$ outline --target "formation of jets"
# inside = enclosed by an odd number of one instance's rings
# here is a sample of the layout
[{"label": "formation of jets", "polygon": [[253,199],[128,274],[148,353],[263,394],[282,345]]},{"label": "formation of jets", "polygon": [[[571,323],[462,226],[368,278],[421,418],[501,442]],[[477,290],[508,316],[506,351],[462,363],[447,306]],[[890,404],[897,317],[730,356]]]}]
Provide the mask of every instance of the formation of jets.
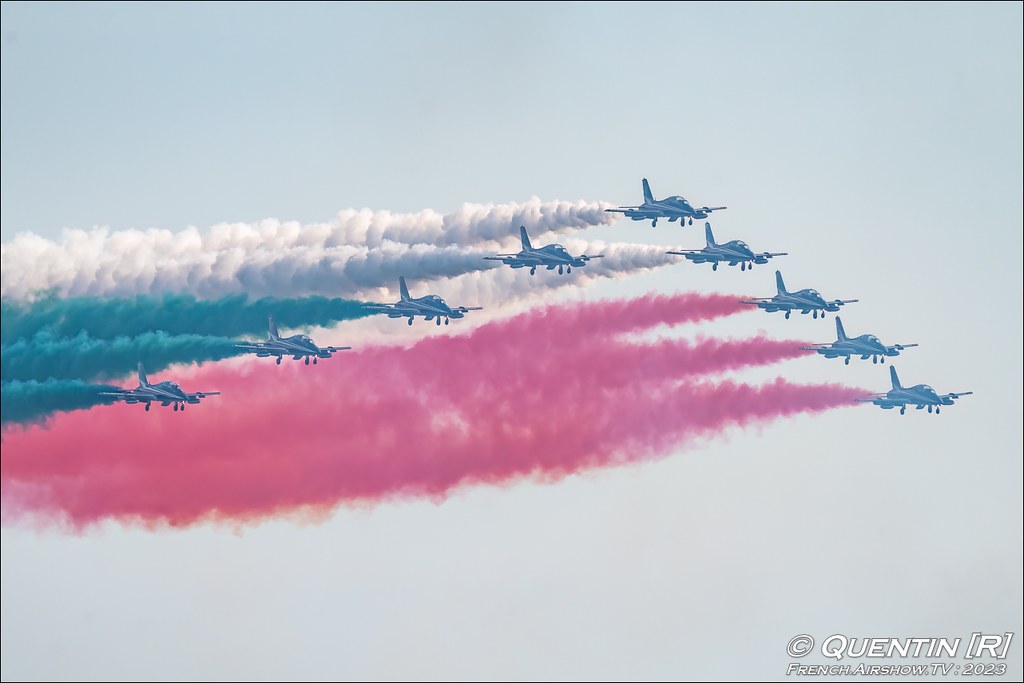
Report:
[{"label": "formation of jets", "polygon": [[[483,257],[515,269],[527,268],[533,276],[539,268],[567,275],[604,255],[572,254],[560,244],[533,247],[525,226],[520,226],[521,251]],[[393,318],[407,318],[410,326],[416,317],[446,325],[481,307],[451,306],[440,296],[432,294],[414,298],[410,294],[405,278],[399,277],[399,302],[369,304],[369,309]],[[268,319],[268,339],[264,342],[238,342],[235,348],[263,357],[275,357],[279,366],[286,355],[313,365],[351,347],[317,346],[308,335],[300,334],[282,338],[271,315]],[[696,264],[711,263],[713,272],[723,263],[746,271],[775,257],[786,256],[786,252],[755,252],[741,239],[717,244],[709,221],[705,226],[706,246],[700,249],[667,251]],[[776,270],[777,293],[773,296],[740,301],[770,313],[782,311],[788,320],[794,311],[823,318],[826,312],[834,312],[858,299],[825,299],[817,290],[807,289],[791,292],[787,290],[781,272]],[[838,315],[836,321],[837,340],[800,348],[831,359],[843,357],[846,366],[854,356],[878,364],[918,344],[885,345],[872,333],[849,338]],[[676,195],[659,201],[654,198],[648,181],[642,180],[644,204],[605,209],[635,221],[650,220],[655,227],[659,218],[693,224],[693,218],[704,219],[714,212],[728,207],[695,207],[683,197]],[[141,360],[138,364],[139,387],[131,390],[123,389],[100,394],[128,404],[143,403],[147,412],[153,403],[181,410],[219,392],[186,392],[175,382],[148,383]],[[907,388],[901,386],[895,368],[890,365],[891,390],[858,400],[889,409],[898,407],[904,415],[909,404],[933,413],[974,392],[959,392],[940,395],[932,387],[922,384]]]},{"label": "formation of jets", "polygon": [[[744,300],[739,303],[756,306],[768,313],[783,312],[788,320],[794,311],[823,318],[827,312],[838,312],[842,306],[859,301],[855,299],[825,299],[816,289],[804,289],[793,292],[787,290],[781,272],[776,270],[777,291],[774,296]],[[667,254],[682,256],[694,264],[711,263],[713,272],[723,263],[733,266],[740,265],[741,271],[750,270],[754,264],[764,265],[773,257],[789,255],[784,252],[755,252],[742,240],[733,240],[719,245],[715,240],[709,221],[705,225],[706,245],[702,249],[668,251]],[[660,200],[654,198],[648,181],[645,177],[642,181],[644,200],[643,204],[606,209],[635,221],[651,220],[654,228],[659,218],[693,224],[693,218],[705,219],[713,212],[727,207],[696,207],[679,195]],[[847,365],[853,357],[885,363],[885,357],[898,357],[903,350],[918,346],[914,344],[885,345],[873,334],[848,337],[838,316],[836,316],[837,341],[800,348],[831,359],[842,357]],[[890,365],[892,390],[863,400],[886,409],[898,407],[904,415],[909,404],[938,414],[942,405],[952,405],[955,400],[974,392],[962,392],[940,395],[927,385],[904,388],[900,385],[895,369]]]},{"label": "formation of jets", "polygon": [[486,260],[498,260],[514,269],[529,268],[531,275],[535,275],[537,267],[544,267],[548,270],[557,269],[560,276],[564,271],[571,274],[573,267],[583,267],[593,258],[603,258],[603,255],[584,255],[572,256],[565,247],[559,244],[554,244],[541,247],[533,247],[525,226],[520,226],[520,234],[522,250],[515,254],[499,254],[495,256],[482,257]]}]

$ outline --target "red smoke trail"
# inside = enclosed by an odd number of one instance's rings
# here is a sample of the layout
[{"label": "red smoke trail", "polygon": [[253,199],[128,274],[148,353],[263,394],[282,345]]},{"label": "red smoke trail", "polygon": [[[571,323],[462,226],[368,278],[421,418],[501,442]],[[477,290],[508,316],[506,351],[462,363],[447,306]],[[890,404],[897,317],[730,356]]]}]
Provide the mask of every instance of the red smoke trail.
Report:
[{"label": "red smoke trail", "polygon": [[327,509],[342,502],[410,495],[440,496],[466,483],[501,483],[524,475],[551,479],[586,468],[658,456],[695,437],[712,435],[729,426],[844,405],[862,392],[837,386],[799,386],[780,381],[761,387],[693,378],[729,368],[773,362],[798,355],[800,342],[673,340],[644,344],[619,339],[615,333],[640,330],[664,322],[706,319],[732,311],[709,312],[716,298],[690,295],[571,305],[532,312],[481,327],[464,336],[429,338],[407,349],[383,348],[344,354],[313,369],[298,364],[202,368],[185,386],[225,392],[182,414],[160,409],[147,414],[137,407],[115,406],[59,416],[48,429],[8,430],[1,464],[4,518],[31,512],[66,516],[75,526],[109,518],[184,525],[210,517],[245,521],[302,508]]},{"label": "red smoke trail", "polygon": [[[749,310],[738,301],[744,297],[714,294],[685,293],[672,295],[648,295],[632,299],[562,304],[539,309],[526,316],[519,316],[503,321],[508,325],[521,329],[528,327],[537,330],[579,333],[581,331],[592,331],[600,333],[620,333],[653,327],[654,325],[704,321]],[[499,322],[489,327],[496,331],[502,328],[503,323]]]}]

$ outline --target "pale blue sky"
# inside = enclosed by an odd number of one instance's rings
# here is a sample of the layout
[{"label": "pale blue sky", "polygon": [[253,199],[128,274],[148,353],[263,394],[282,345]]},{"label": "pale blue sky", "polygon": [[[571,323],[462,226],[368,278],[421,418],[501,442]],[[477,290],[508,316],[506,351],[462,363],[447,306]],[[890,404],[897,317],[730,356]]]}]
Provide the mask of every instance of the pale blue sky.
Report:
[{"label": "pale blue sky", "polygon": [[[463,202],[583,198],[635,203],[645,174],[657,193],[730,206],[715,223],[716,235],[791,253],[781,265],[791,287],[814,286],[830,297],[861,298],[843,317],[849,330],[922,345],[897,363],[904,381],[978,392],[937,418],[864,408],[783,422],[632,469],[600,472],[557,484],[471,489],[442,505],[421,501],[339,513],[317,526],[279,521],[237,533],[215,528],[153,533],[110,526],[79,537],[14,527],[2,529],[2,674],[6,678],[398,677],[595,678],[784,677],[786,641],[795,634],[968,636],[973,630],[1022,632],[1021,427],[1022,13],[1020,4],[635,5],[24,5],[2,5],[2,240],[26,229],[55,238],[62,227],[180,227],[265,218],[326,220],[342,207],[451,210]],[[587,296],[689,289],[771,294],[770,270],[716,273],[684,265],[588,290]],[[801,380],[838,380],[885,389],[884,370],[807,358],[770,370]],[[742,317],[721,325],[722,333],[831,337],[831,322]],[[594,237],[698,246],[701,232],[626,223],[590,232]],[[1021,677],[1020,643],[1014,644],[1011,671]]]}]

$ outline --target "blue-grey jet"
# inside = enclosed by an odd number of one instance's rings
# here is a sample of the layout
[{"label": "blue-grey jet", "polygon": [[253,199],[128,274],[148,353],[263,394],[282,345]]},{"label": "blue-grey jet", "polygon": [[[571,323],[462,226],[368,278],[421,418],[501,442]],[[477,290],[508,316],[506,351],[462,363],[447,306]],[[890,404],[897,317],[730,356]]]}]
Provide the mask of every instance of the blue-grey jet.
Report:
[{"label": "blue-grey jet", "polygon": [[515,254],[500,254],[496,256],[482,257],[486,260],[493,260],[500,261],[514,269],[529,267],[531,276],[535,274],[538,266],[545,267],[550,270],[557,268],[560,275],[565,271],[571,274],[573,266],[584,267],[590,259],[603,258],[603,255],[585,255],[573,256],[561,244],[554,244],[536,248],[532,245],[525,226],[521,226],[520,231],[522,250]]},{"label": "blue-grey jet", "polygon": [[416,316],[423,316],[427,321],[435,320],[436,325],[440,325],[443,318],[445,325],[449,324],[451,318],[459,319],[464,317],[466,312],[476,310],[482,310],[482,307],[451,307],[440,297],[436,295],[428,295],[414,299],[410,295],[404,277],[400,277],[399,281],[401,298],[399,302],[392,304],[370,304],[368,308],[387,314],[389,318],[396,318],[409,317],[408,324],[412,326],[413,320]]},{"label": "blue-grey jet", "polygon": [[921,384],[906,388],[901,385],[894,366],[890,366],[892,389],[887,392],[877,394],[872,398],[856,399],[861,402],[868,402],[888,410],[899,406],[901,415],[905,414],[908,405],[914,405],[918,411],[927,407],[929,413],[940,413],[941,406],[953,405],[955,400],[961,397],[973,394],[973,392],[958,392],[940,395],[930,386]]},{"label": "blue-grey jet", "polygon": [[266,342],[248,343],[237,343],[235,347],[254,353],[259,357],[265,357],[276,356],[276,363],[280,365],[284,356],[292,356],[294,360],[304,360],[306,365],[310,365],[310,357],[315,366],[319,358],[331,358],[333,354],[338,351],[352,349],[348,346],[340,347],[329,346],[325,347],[319,347],[306,335],[295,335],[284,338],[280,336],[272,315],[268,317],[268,332],[269,338]]},{"label": "blue-grey jet", "polygon": [[874,335],[866,334],[851,338],[846,335],[841,319],[837,316],[835,320],[837,332],[837,342],[817,344],[811,347],[800,347],[804,350],[814,351],[828,358],[845,357],[844,363],[848,365],[852,356],[859,356],[864,360],[872,358],[873,363],[885,362],[885,357],[897,357],[902,350],[918,346],[918,344],[898,344],[890,346],[885,345]]},{"label": "blue-grey jet", "polygon": [[813,311],[813,317],[817,318],[820,314],[823,319],[826,311],[836,312],[843,305],[856,302],[859,300],[838,300],[826,301],[816,289],[805,289],[794,292],[787,292],[780,271],[776,271],[777,293],[774,297],[740,301],[741,304],[755,305],[769,313],[780,311],[785,311],[785,318],[789,319],[793,310],[799,310],[803,315]]},{"label": "blue-grey jet", "polygon": [[706,219],[713,211],[726,209],[726,206],[712,207],[705,206],[697,208],[693,206],[683,196],[671,196],[661,200],[656,200],[653,195],[648,181],[645,177],[642,181],[644,198],[644,203],[637,206],[625,206],[612,209],[606,209],[607,212],[617,212],[635,221],[652,220],[652,227],[656,226],[658,218],[666,218],[670,223],[678,219],[681,225],[684,220],[689,219],[689,224],[693,225],[693,218]]},{"label": "blue-grey jet", "polygon": [[176,383],[172,381],[163,381],[152,385],[148,380],[141,360],[138,364],[138,372],[139,386],[132,390],[121,390],[114,392],[102,392],[100,395],[114,398],[127,404],[145,403],[145,410],[149,411],[152,403],[156,402],[163,406],[173,405],[173,411],[184,410],[187,404],[198,404],[205,397],[220,395],[220,392],[201,392],[187,393]]},{"label": "blue-grey jet", "polygon": [[717,271],[720,262],[726,262],[730,266],[741,265],[741,270],[752,269],[754,264],[766,264],[770,258],[788,254],[784,252],[779,253],[763,252],[756,255],[745,242],[738,240],[733,240],[723,244],[716,244],[710,223],[706,223],[705,227],[706,237],[706,247],[699,250],[688,250],[668,251],[667,254],[683,256],[696,264],[712,263],[712,269]]}]

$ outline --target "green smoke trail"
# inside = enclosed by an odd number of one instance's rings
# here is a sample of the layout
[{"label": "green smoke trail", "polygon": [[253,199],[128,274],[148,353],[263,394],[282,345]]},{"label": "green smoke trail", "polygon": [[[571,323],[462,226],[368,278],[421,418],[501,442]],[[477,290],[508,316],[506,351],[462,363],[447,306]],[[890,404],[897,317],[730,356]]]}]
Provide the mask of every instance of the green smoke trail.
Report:
[{"label": "green smoke trail", "polygon": [[158,371],[172,364],[220,360],[245,353],[235,347],[235,341],[229,338],[190,334],[173,335],[162,332],[148,332],[135,336],[110,339],[95,339],[82,332],[70,338],[60,338],[47,331],[3,346],[0,361],[0,375],[3,381],[60,379],[98,380],[122,377],[133,372],[138,361],[142,361],[149,370]]},{"label": "green smoke trail", "polygon": [[265,298],[250,300],[244,293],[211,300],[198,300],[192,295],[141,296],[133,298],[113,298],[91,297],[65,298],[50,296],[32,301],[3,300],[0,304],[0,343],[5,345],[47,331],[55,337],[72,337],[83,332],[95,339],[112,339],[123,336],[132,337],[148,332],[162,331],[168,333],[231,337],[243,335],[261,335],[266,332],[267,317],[272,314],[282,329],[309,326],[322,326],[373,315],[364,302],[319,296],[292,298]]},{"label": "green smoke trail", "polygon": [[43,381],[3,381],[0,386],[0,424],[25,423],[37,422],[54,412],[81,409],[112,402],[112,398],[100,396],[101,392],[117,390],[117,387],[98,384],[91,384],[78,380],[60,380],[51,379]]}]

